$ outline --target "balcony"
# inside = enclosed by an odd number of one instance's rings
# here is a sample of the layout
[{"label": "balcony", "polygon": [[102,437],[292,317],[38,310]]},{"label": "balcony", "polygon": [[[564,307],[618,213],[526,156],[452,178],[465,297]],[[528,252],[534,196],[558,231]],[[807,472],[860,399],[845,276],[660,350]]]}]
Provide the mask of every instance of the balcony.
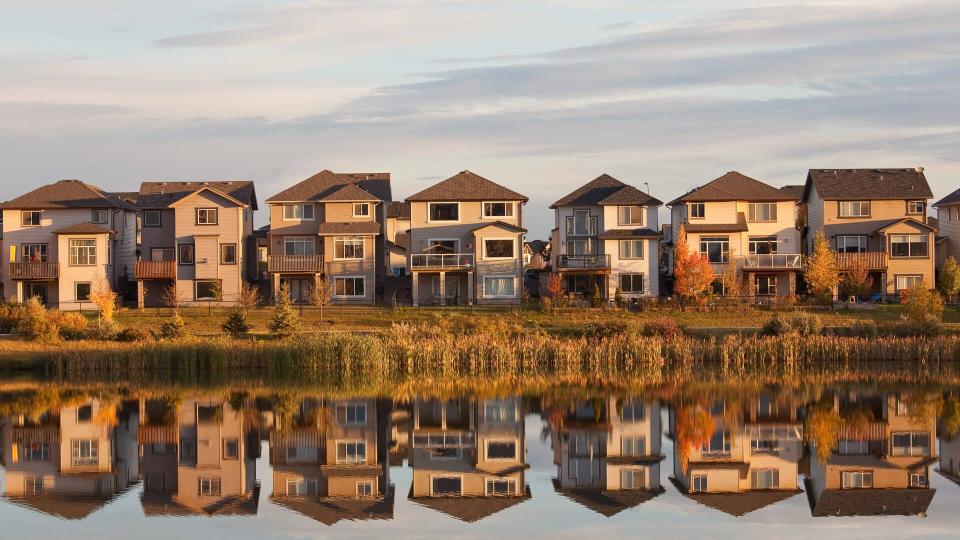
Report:
[{"label": "balcony", "polygon": [[470,253],[453,253],[441,254],[412,254],[410,260],[411,270],[450,269],[471,269],[475,266],[474,261],[474,254]]},{"label": "balcony", "polygon": [[140,280],[165,279],[176,279],[176,261],[137,261],[135,267],[135,279]]},{"label": "balcony", "polygon": [[14,280],[56,280],[59,276],[59,263],[45,262],[11,262],[9,265],[9,277]]},{"label": "balcony", "polygon": [[609,254],[600,254],[598,255],[559,255],[557,265],[559,270],[600,270],[609,269],[611,265],[611,259]]},{"label": "balcony", "polygon": [[869,270],[883,270],[887,268],[887,253],[883,252],[864,252],[860,253],[836,253],[837,268],[841,271],[852,269],[857,263],[862,264]]},{"label": "balcony", "polygon": [[743,257],[743,269],[748,271],[753,270],[800,270],[802,267],[802,256],[799,254],[752,254]]},{"label": "balcony", "polygon": [[268,261],[268,271],[275,273],[281,272],[288,273],[319,273],[323,271],[323,255],[270,255]]}]

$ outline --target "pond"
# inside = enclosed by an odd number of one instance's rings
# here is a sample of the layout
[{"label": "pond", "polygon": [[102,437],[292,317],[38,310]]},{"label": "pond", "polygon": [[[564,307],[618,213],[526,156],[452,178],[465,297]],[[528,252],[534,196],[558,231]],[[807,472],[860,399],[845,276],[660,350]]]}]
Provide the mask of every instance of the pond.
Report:
[{"label": "pond", "polygon": [[645,535],[722,538],[759,536],[838,538],[861,537],[953,536],[960,525],[960,436],[950,439],[960,425],[960,389],[945,385],[904,383],[886,377],[882,382],[787,384],[698,383],[649,385],[638,391],[608,390],[599,384],[504,388],[487,391],[423,390],[402,395],[356,395],[250,382],[207,385],[0,380],[0,520],[4,537],[103,539],[368,537],[605,537]]}]

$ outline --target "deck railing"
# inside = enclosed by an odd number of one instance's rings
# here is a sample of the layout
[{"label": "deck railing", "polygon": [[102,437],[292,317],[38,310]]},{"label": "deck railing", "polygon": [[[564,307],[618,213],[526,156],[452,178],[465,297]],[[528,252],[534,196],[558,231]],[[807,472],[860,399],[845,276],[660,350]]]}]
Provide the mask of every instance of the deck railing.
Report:
[{"label": "deck railing", "polygon": [[135,276],[137,280],[162,279],[176,279],[176,261],[137,261],[135,267]]},{"label": "deck railing", "polygon": [[271,255],[268,260],[269,272],[323,272],[323,255]]},{"label": "deck railing", "polygon": [[596,255],[559,255],[558,260],[558,268],[563,269],[599,269],[610,268],[611,264],[611,259],[609,254],[598,254]]},{"label": "deck railing", "polygon": [[799,254],[751,254],[743,257],[743,268],[748,270],[751,269],[802,269],[802,256]]},{"label": "deck railing", "polygon": [[411,269],[417,269],[442,268],[470,268],[474,267],[474,254],[470,253],[439,253],[435,254],[411,254]]},{"label": "deck railing", "polygon": [[881,270],[887,268],[887,253],[883,252],[864,252],[860,253],[837,253],[836,256],[838,270],[848,270],[854,267],[859,261],[869,270]]},{"label": "deck railing", "polygon": [[9,265],[9,275],[11,279],[18,280],[54,280],[59,278],[59,263],[51,262],[11,262]]}]

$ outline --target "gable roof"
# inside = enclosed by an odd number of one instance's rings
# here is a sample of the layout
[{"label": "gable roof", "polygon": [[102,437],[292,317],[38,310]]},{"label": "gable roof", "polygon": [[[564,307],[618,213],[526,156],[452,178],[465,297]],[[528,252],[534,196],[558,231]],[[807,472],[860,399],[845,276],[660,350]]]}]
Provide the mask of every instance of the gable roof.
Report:
[{"label": "gable roof", "polygon": [[920,515],[925,514],[935,494],[935,489],[915,489],[824,489],[815,501],[812,492],[808,498],[813,517],[835,516]]},{"label": "gable roof", "polygon": [[661,201],[634,187],[626,184],[605,173],[553,203],[550,208],[556,208],[560,206],[580,205],[662,205]]},{"label": "gable roof", "polygon": [[199,182],[185,181],[181,182],[173,181],[145,181],[141,183],[140,190],[136,196],[136,203],[138,207],[146,209],[154,209],[167,208],[179,201],[197,192],[207,190],[234,200],[255,210],[258,208],[257,200],[253,181],[219,181]]},{"label": "gable roof", "polygon": [[336,188],[330,193],[322,198],[325,201],[347,201],[376,202],[380,200],[368,192],[360,188],[355,183],[346,183]]},{"label": "gable roof", "polygon": [[475,232],[482,229],[489,227],[496,226],[501,227],[514,232],[520,232],[524,233],[527,232],[527,229],[499,220],[491,222],[480,224],[472,228],[470,232]]},{"label": "gable roof", "polygon": [[792,497],[798,494],[801,490],[755,490],[733,493],[691,493],[672,476],[671,481],[684,496],[699,503],[733,516],[739,517],[752,512]]},{"label": "gable roof", "polygon": [[744,232],[749,230],[744,212],[736,212],[737,223],[702,223],[689,223],[683,225],[687,233],[724,232]]},{"label": "gable roof", "polygon": [[933,204],[932,206],[937,207],[942,205],[955,204],[960,203],[960,189],[957,189]]},{"label": "gable roof", "polygon": [[391,485],[384,496],[371,499],[359,498],[355,499],[342,497],[303,497],[280,495],[272,495],[269,501],[278,505],[327,525],[333,525],[342,520],[389,520],[393,518],[394,496],[394,489]]},{"label": "gable roof", "polygon": [[[390,173],[338,173],[325,169],[267,199],[267,203],[278,202],[318,201],[334,196],[330,200],[372,200],[389,201],[392,197],[390,182]],[[362,199],[343,199],[333,195],[347,186],[351,185],[359,191],[353,190],[344,193],[340,196],[352,195],[366,197]]]},{"label": "gable roof", "polygon": [[901,218],[895,219],[883,223],[877,230],[879,232],[883,231],[896,224],[906,223],[932,232],[937,232],[937,227],[927,223],[924,223],[911,217],[905,217]]},{"label": "gable roof", "polygon": [[545,255],[550,246],[550,241],[544,240],[531,240],[524,243],[527,247],[528,245],[534,253]]},{"label": "gable roof", "polygon": [[822,200],[857,199],[887,200],[908,199],[928,199],[934,197],[921,167],[901,169],[809,169],[804,192],[804,200],[806,200],[811,187],[814,187]]},{"label": "gable roof", "polygon": [[112,234],[115,232],[108,228],[92,223],[80,223],[56,229],[58,230],[51,231],[56,235],[79,234]]},{"label": "gable roof", "polygon": [[561,488],[556,478],[552,480],[556,492],[606,517],[611,517],[629,508],[635,507],[656,497],[665,491],[662,488],[658,490],[615,490],[580,488]]},{"label": "gable roof", "polygon": [[415,201],[518,201],[527,202],[528,198],[501,185],[480,176],[468,170],[464,170],[407,198],[406,202]]},{"label": "gable roof", "polygon": [[421,497],[413,495],[413,487],[412,482],[408,499],[422,506],[433,509],[469,523],[478,521],[523,502],[531,497],[530,487],[526,485],[523,496],[481,496]]},{"label": "gable roof", "polygon": [[802,200],[805,187],[805,185],[802,184],[798,185],[790,185],[782,186],[780,190],[788,194],[792,198],[798,201]]},{"label": "gable roof", "polygon": [[667,204],[669,207],[681,202],[749,201],[771,202],[797,200],[791,192],[776,188],[770,185],[742,174],[736,171],[730,171],[720,177],[692,190]]},{"label": "gable roof", "polygon": [[1,204],[0,208],[7,209],[60,209],[81,208],[115,208],[129,210],[134,210],[133,206],[127,202],[118,194],[106,192],[98,187],[79,180],[61,180],[56,182],[39,187],[25,194]]}]

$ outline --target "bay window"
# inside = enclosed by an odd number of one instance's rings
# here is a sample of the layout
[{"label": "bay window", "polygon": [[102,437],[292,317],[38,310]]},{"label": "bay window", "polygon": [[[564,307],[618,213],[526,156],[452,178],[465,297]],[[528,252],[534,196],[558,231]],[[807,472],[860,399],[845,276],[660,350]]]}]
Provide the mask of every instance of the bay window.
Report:
[{"label": "bay window", "polygon": [[69,239],[70,261],[70,266],[91,266],[96,265],[96,239]]},{"label": "bay window", "polygon": [[910,257],[928,257],[928,235],[917,234],[915,235],[890,235],[890,253],[891,257],[901,258]]}]

